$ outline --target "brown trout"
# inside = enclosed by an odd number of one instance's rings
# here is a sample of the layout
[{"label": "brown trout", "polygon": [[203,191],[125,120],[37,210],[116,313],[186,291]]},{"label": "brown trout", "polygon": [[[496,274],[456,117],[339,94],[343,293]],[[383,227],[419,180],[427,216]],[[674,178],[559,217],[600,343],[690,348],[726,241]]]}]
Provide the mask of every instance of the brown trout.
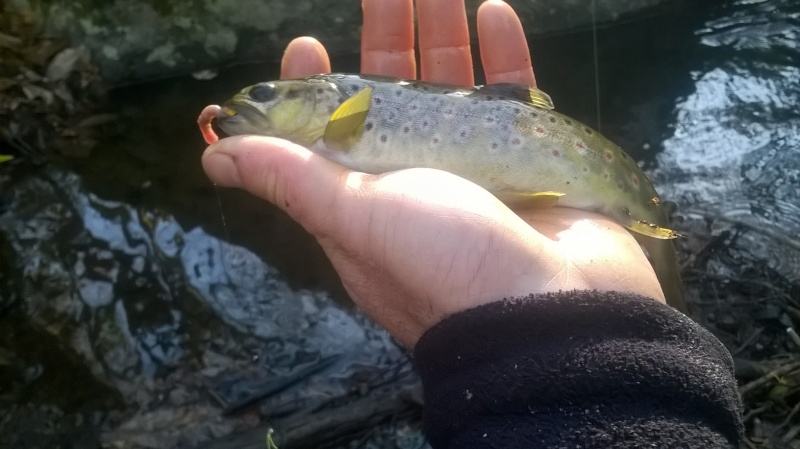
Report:
[{"label": "brown trout", "polygon": [[465,88],[371,76],[333,74],[313,76],[303,79],[259,83],[242,90],[220,108],[214,105],[205,109],[198,122],[209,140],[216,140],[209,125],[214,114],[220,127],[229,135],[256,134],[283,138],[305,146],[317,153],[354,170],[375,174],[416,167],[441,169],[470,180],[511,204],[548,204],[594,211],[608,216],[631,231],[647,252],[669,304],[686,312],[682,285],[672,240],[679,235],[668,228],[668,219],[653,185],[636,163],[620,148],[589,127],[554,111],[550,96],[537,89],[515,84],[499,84]]}]

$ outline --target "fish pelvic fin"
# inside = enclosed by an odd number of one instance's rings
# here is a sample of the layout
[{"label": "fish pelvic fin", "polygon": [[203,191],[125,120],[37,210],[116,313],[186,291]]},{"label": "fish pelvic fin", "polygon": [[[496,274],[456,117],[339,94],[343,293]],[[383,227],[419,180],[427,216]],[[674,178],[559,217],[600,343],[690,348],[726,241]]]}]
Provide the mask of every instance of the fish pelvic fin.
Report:
[{"label": "fish pelvic fin", "polygon": [[553,110],[554,106],[552,99],[548,94],[536,88],[521,84],[507,83],[500,83],[482,86],[470,95],[478,95],[488,97],[496,96],[500,99],[520,101],[529,105],[544,109]]},{"label": "fish pelvic fin", "polygon": [[333,113],[326,127],[323,137],[324,143],[330,148],[344,152],[348,151],[362,136],[364,131],[366,119],[371,106],[372,88],[367,86],[343,102]]},{"label": "fish pelvic fin", "polygon": [[495,193],[498,198],[505,203],[514,206],[539,208],[552,207],[556,205],[559,198],[565,195],[565,193],[552,191],[534,192],[510,190],[503,189]]},{"label": "fish pelvic fin", "polygon": [[653,223],[642,220],[637,220],[629,217],[624,225],[629,230],[639,234],[657,239],[668,240],[674,239],[679,237],[683,238],[684,236],[673,230],[659,226]]}]

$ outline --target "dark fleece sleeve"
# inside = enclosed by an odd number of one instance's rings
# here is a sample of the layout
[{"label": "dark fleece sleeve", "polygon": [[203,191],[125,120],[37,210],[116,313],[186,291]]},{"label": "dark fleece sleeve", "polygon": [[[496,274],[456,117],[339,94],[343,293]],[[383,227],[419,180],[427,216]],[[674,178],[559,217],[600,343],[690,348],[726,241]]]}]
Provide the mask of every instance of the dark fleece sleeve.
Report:
[{"label": "dark fleece sleeve", "polygon": [[682,314],[669,307],[638,295],[602,292],[576,291],[509,299],[464,311],[443,320],[425,333],[415,348],[415,362],[423,380],[426,407],[423,426],[433,448],[738,448],[742,427],[741,406],[735,383],[731,355],[714,336]]}]

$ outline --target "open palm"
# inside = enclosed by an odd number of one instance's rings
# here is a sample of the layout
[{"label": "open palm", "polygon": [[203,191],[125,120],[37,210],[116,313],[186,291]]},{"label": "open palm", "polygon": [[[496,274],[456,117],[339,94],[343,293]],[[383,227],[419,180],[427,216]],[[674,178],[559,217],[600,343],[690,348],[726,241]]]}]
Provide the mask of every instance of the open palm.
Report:
[{"label": "open palm", "polygon": [[[603,216],[573,209],[555,208],[514,213],[488,192],[457,176],[431,169],[414,169],[376,175],[354,172],[314,154],[307,149],[279,139],[251,136],[226,138],[208,148],[202,159],[207,174],[220,185],[241,187],[281,207],[318,239],[355,302],[406,346],[412,347],[426,330],[450,314],[507,297],[574,289],[594,289],[632,292],[664,301],[659,283],[637,243],[626,230]],[[469,36],[463,0],[417,0],[421,78],[426,81],[468,86],[474,84]],[[416,67],[412,0],[363,0],[364,24],[362,39],[362,73],[416,78]],[[512,82],[536,85],[525,37],[517,16],[509,6],[498,0],[484,2],[477,15],[481,55],[488,83]],[[290,79],[330,71],[330,62],[323,46],[312,38],[297,38],[287,47],[280,76]]]}]

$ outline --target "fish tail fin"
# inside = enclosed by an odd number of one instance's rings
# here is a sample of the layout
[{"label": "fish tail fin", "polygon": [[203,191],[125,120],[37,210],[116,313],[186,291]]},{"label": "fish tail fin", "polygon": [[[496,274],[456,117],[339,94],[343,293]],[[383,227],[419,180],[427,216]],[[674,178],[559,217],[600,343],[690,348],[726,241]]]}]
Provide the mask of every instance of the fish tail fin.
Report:
[{"label": "fish tail fin", "polygon": [[667,304],[675,308],[685,314],[689,314],[685,299],[683,285],[681,277],[676,253],[672,240],[655,239],[650,237],[633,234],[638,242],[647,250],[650,262],[661,285]]}]

